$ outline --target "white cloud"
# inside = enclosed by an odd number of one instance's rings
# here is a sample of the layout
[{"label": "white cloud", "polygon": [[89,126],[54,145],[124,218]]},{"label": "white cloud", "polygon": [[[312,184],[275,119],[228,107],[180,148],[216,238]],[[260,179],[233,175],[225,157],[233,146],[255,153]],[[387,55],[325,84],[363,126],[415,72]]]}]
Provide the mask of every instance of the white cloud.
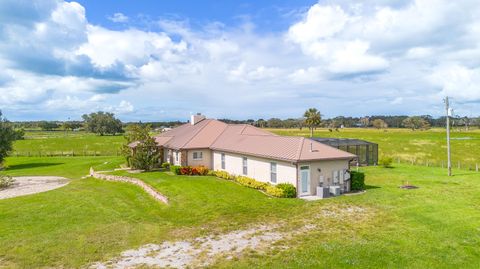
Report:
[{"label": "white cloud", "polygon": [[116,13],[115,13],[111,16],[108,17],[108,19],[114,22],[119,23],[125,23],[129,21],[129,17],[123,14],[123,13],[118,12]]},{"label": "white cloud", "polygon": [[[32,1],[36,9],[13,0],[3,0],[0,6],[0,106],[10,112],[28,118],[25,111],[46,109],[54,116],[65,114],[77,115],[98,110],[109,110],[131,120],[159,120],[157,111],[169,111],[161,117],[179,118],[188,116],[189,111],[202,112],[214,117],[289,117],[300,115],[305,107],[322,105],[322,113],[327,115],[401,113],[436,114],[433,104],[440,102],[443,95],[451,95],[459,101],[476,103],[480,109],[479,83],[480,49],[480,2],[471,0],[450,1],[444,0],[417,0],[389,6],[383,1],[371,1],[367,4],[345,1],[318,3],[312,6],[297,20],[281,31],[264,33],[258,30],[252,22],[229,27],[217,21],[196,29],[190,28],[187,20],[157,22],[162,31],[151,31],[135,28],[116,30],[88,23],[86,15],[90,12],[77,3],[58,0]],[[5,11],[1,8],[7,3],[26,14]],[[118,13],[110,17],[119,22],[128,22]]]}]

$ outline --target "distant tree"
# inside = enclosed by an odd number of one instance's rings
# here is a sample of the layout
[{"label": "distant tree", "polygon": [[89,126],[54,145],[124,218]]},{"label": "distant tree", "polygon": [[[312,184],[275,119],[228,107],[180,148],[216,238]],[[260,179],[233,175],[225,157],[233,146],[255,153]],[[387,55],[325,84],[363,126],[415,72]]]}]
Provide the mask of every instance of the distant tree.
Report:
[{"label": "distant tree", "polygon": [[280,128],[284,127],[283,122],[281,119],[276,118],[272,118],[267,121],[267,126],[270,128]]},{"label": "distant tree", "polygon": [[423,118],[419,116],[414,116],[404,119],[402,123],[405,128],[409,128],[413,130],[416,130],[421,129],[425,130],[430,128],[430,125],[428,121]]},{"label": "distant tree", "polygon": [[48,121],[41,121],[38,123],[38,127],[45,131],[51,131],[58,128],[59,126],[56,122]]},{"label": "distant tree", "polygon": [[267,123],[264,119],[258,119],[255,124],[255,126],[262,128],[265,128]]},{"label": "distant tree", "polygon": [[380,119],[376,119],[372,121],[372,126],[377,129],[381,129],[389,127],[388,126],[387,124],[384,120]]},{"label": "distant tree", "polygon": [[[150,136],[151,129],[150,125],[133,124],[128,126],[127,131],[125,135],[126,142],[123,146],[122,151],[130,167],[136,169],[150,170],[158,166],[161,159],[161,151],[156,143],[154,138]],[[136,144],[132,149],[132,143]]]},{"label": "distant tree", "polygon": [[2,117],[2,114],[0,110],[0,169],[2,166],[2,164],[4,160],[12,150],[12,145],[17,136],[17,134],[13,128],[11,123],[6,120],[6,119]]},{"label": "distant tree", "polygon": [[101,111],[96,113],[92,113],[88,115],[86,114],[82,116],[85,125],[85,129],[90,132],[102,135],[109,134],[113,135],[123,133],[122,124],[120,120],[115,118],[113,113],[103,112]]},{"label": "distant tree", "polygon": [[82,123],[77,121],[66,121],[62,123],[61,128],[62,130],[69,131],[74,131],[72,130],[80,128],[82,127]]},{"label": "distant tree", "polygon": [[306,110],[304,114],[305,121],[305,125],[310,129],[310,137],[313,137],[313,130],[321,124],[321,116],[320,111],[319,111],[315,108],[310,108]]},{"label": "distant tree", "polygon": [[360,119],[360,123],[362,127],[368,127],[370,123],[369,117],[364,117]]}]

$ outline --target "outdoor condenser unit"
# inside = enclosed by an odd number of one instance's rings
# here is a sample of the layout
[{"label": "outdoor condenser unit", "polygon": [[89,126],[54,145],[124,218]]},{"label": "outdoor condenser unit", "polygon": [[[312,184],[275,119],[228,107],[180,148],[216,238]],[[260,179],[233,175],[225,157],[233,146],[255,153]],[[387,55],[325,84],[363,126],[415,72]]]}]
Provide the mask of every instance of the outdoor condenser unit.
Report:
[{"label": "outdoor condenser unit", "polygon": [[330,194],[332,194],[334,196],[339,196],[341,191],[340,188],[340,186],[330,186],[329,188]]}]

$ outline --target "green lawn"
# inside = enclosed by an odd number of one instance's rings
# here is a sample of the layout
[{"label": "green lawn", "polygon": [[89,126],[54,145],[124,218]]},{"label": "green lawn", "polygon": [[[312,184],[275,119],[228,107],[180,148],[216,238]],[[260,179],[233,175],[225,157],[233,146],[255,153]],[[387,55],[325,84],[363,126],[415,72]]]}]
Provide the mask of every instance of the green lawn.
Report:
[{"label": "green lawn", "polygon": [[102,136],[90,133],[78,132],[45,131],[37,132],[26,132],[24,140],[19,140],[14,143],[14,151],[11,155],[28,156],[62,155],[75,155],[80,156],[87,155],[92,155],[113,156],[120,155],[120,149],[125,140],[122,135],[112,136]]},{"label": "green lawn", "polygon": [[[433,129],[425,131],[412,131],[408,129],[391,129],[383,130],[359,128],[346,128],[331,132],[327,129],[316,129],[313,136],[320,137],[349,138],[356,138],[378,143],[380,156],[391,156],[397,158],[405,162],[411,162],[413,158],[416,163],[423,164],[428,160],[430,165],[441,166],[442,160],[446,165],[446,135],[444,129]],[[456,168],[461,161],[461,168],[474,168],[476,163],[480,164],[478,157],[480,154],[480,130],[462,131],[455,130],[451,133],[452,157],[453,164]],[[305,128],[303,129],[267,129],[270,131],[281,135],[294,136],[310,136],[309,130]]]},{"label": "green lawn", "polygon": [[[167,206],[153,200],[138,188],[128,184],[89,179],[75,179],[66,187],[44,193],[0,201],[0,267],[15,268],[59,267],[74,268],[119,255],[121,251],[148,243],[159,243],[165,240],[186,239],[213,233],[219,233],[243,228],[250,224],[284,222],[294,228],[298,220],[311,218],[326,208],[334,211],[338,208],[353,206],[364,208],[368,214],[368,218],[343,219],[335,221],[319,218],[319,226],[323,228],[282,243],[290,248],[283,250],[269,250],[265,253],[247,252],[243,257],[232,260],[221,260],[213,267],[234,268],[346,268],[350,267],[383,268],[479,268],[480,261],[480,174],[455,169],[455,177],[448,178],[443,169],[397,165],[392,169],[369,167],[364,169],[367,175],[368,190],[365,194],[341,197],[308,203],[298,199],[274,199],[231,182],[210,177],[196,177],[174,176],[159,172],[127,175],[142,179],[170,198],[171,204]],[[100,169],[111,168],[123,160],[116,158],[74,158],[9,158],[7,162],[11,170],[1,172],[15,175],[28,174],[62,175],[77,178],[85,174],[92,165]],[[414,190],[402,190],[397,187],[407,181],[421,188]]]}]

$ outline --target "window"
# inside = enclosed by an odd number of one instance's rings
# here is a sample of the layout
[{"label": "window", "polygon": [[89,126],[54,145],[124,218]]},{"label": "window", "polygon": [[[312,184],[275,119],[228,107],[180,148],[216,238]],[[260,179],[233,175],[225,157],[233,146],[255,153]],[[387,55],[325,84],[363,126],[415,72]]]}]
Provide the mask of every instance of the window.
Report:
[{"label": "window", "polygon": [[177,163],[179,160],[179,154],[177,150],[175,153],[175,159]]},{"label": "window", "polygon": [[193,152],[193,160],[202,160],[203,158],[203,152]]},{"label": "window", "polygon": [[222,153],[221,156],[221,169],[225,169],[225,153]]},{"label": "window", "polygon": [[247,159],[246,157],[243,157],[243,175],[247,175],[248,174]]},{"label": "window", "polygon": [[339,183],[340,171],[333,171],[333,183],[334,185],[338,185]]},{"label": "window", "polygon": [[270,179],[272,183],[276,183],[277,181],[277,164],[273,162],[272,162],[270,166],[271,170],[271,179]]}]

